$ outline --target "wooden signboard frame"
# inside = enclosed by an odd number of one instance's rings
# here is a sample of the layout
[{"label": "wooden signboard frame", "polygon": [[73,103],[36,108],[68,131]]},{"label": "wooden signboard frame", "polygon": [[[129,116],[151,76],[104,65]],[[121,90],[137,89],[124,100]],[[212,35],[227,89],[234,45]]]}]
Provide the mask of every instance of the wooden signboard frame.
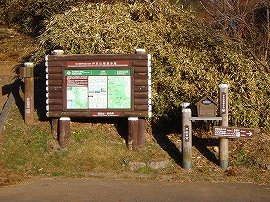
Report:
[{"label": "wooden signboard frame", "polygon": [[130,150],[134,150],[138,147],[143,146],[145,137],[145,118],[152,117],[151,88],[151,56],[142,49],[137,49],[135,54],[87,54],[65,55],[62,50],[55,50],[52,55],[46,56],[46,103],[47,117],[51,118],[53,136],[58,138],[61,147],[67,146],[70,133],[70,118],[99,117],[128,117],[128,140],[127,144]]},{"label": "wooden signboard frame", "polygon": [[[139,117],[152,117],[151,100],[151,80],[150,59],[150,55],[144,54],[131,54],[127,55],[50,55],[46,57],[47,85],[47,117],[89,117],[100,116]],[[88,107],[73,109],[67,107],[67,78],[72,76],[76,78],[72,82],[78,82],[78,87],[80,82],[85,82],[84,94],[91,94],[87,91],[87,79],[90,80],[90,75],[93,71],[100,72],[95,74],[104,78],[109,78],[107,71],[115,71],[115,75],[111,77],[117,80],[115,77],[119,73],[124,83],[122,74],[126,71],[130,72],[129,76],[126,76],[127,83],[130,78],[130,86],[128,87],[130,92],[130,107],[115,107],[111,108],[102,106],[94,108]],[[71,72],[76,72],[70,76],[65,75],[66,71]],[[91,99],[88,97],[82,97],[79,99]],[[103,98],[108,99],[106,94]],[[115,102],[117,101],[112,99],[111,102]],[[108,84],[109,80],[104,82]],[[111,92],[105,92],[109,94]]]}]

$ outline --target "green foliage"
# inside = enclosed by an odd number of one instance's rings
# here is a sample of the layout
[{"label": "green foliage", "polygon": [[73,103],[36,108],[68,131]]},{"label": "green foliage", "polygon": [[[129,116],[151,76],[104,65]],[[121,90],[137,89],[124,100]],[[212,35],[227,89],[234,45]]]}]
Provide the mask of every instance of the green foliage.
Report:
[{"label": "green foliage", "polygon": [[133,4],[119,3],[112,4],[102,3],[98,4],[90,3],[74,7],[62,14],[55,15],[47,24],[46,29],[39,39],[40,48],[33,58],[38,63],[45,54],[49,54],[53,49],[62,48],[66,54],[104,54],[133,53],[136,48],[144,48],[152,57],[152,77],[154,114],[156,122],[160,117],[167,117],[172,120],[180,116],[180,106],[183,101],[193,103],[204,95],[207,94],[217,99],[218,84],[225,83],[229,85],[230,97],[229,107],[230,111],[230,124],[236,126],[260,127],[270,131],[269,118],[269,99],[270,91],[268,87],[270,79],[269,75],[260,69],[249,56],[242,52],[241,49],[228,42],[218,33],[214,32],[198,20],[192,10],[184,10],[180,7],[171,5],[167,0],[163,0],[154,5],[150,1],[134,2]]},{"label": "green foliage", "polygon": [[0,24],[4,24],[16,26],[20,31],[27,33],[33,34],[37,34],[43,26],[43,20],[49,19],[53,14],[59,13],[67,9],[71,6],[76,4],[81,1],[71,0],[26,0],[28,1],[22,0],[1,0],[0,15]]},{"label": "green foliage", "polygon": [[237,155],[237,158],[235,162],[237,164],[235,165],[240,165],[250,167],[256,168],[258,167],[258,163],[256,159],[256,158],[250,156],[246,151],[242,150],[241,149]]}]

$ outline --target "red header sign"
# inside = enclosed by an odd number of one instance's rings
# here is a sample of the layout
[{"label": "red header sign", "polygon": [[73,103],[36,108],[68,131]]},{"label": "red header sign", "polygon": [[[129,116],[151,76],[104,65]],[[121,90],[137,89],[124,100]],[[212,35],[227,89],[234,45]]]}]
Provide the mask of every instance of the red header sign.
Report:
[{"label": "red header sign", "polygon": [[214,131],[214,136],[216,136],[226,138],[252,138],[255,132],[256,131],[252,128],[242,128],[230,127],[214,126],[213,133]]},{"label": "red header sign", "polygon": [[98,61],[87,61],[83,62],[73,61],[69,61],[65,64],[67,64],[67,67],[76,67],[80,68],[81,67],[126,67],[130,66],[130,62],[128,61],[100,61],[96,60]]}]

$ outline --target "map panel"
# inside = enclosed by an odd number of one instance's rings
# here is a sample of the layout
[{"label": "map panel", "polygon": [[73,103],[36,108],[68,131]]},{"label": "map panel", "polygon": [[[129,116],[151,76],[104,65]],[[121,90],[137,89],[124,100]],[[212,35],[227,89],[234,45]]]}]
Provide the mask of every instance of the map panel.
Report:
[{"label": "map panel", "polygon": [[131,108],[131,69],[112,69],[108,70],[98,69],[92,70],[65,70],[66,83],[67,103],[67,109],[127,109]]},{"label": "map panel", "polygon": [[117,108],[124,109],[131,108],[131,80],[130,76],[109,76],[108,79],[108,108],[112,109],[113,108]]}]

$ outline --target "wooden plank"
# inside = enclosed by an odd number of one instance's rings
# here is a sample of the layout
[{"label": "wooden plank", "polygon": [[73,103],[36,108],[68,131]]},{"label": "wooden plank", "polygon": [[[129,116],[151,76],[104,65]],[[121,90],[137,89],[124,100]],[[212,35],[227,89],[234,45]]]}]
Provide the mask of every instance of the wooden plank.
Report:
[{"label": "wooden plank", "polygon": [[127,117],[148,117],[148,111],[136,111],[132,112],[124,112],[124,115]]},{"label": "wooden plank", "polygon": [[61,112],[63,109],[63,105],[59,104],[58,105],[54,104],[55,105],[49,105],[49,111],[57,111]]},{"label": "wooden plank", "polygon": [[62,80],[62,74],[48,74],[48,79],[51,84],[51,80]]},{"label": "wooden plank", "polygon": [[50,99],[52,98],[46,100],[47,104],[51,105],[49,106],[54,105],[62,105],[63,101],[63,99],[62,98],[54,99]]},{"label": "wooden plank", "polygon": [[49,80],[49,86],[62,86],[62,80]]},{"label": "wooden plank", "polygon": [[55,93],[48,93],[46,96],[46,98],[53,99],[62,99],[63,101],[63,97],[62,90],[61,92]]},{"label": "wooden plank", "polygon": [[134,82],[134,86],[148,86],[148,80],[139,79],[135,79]]},{"label": "wooden plank", "polygon": [[[87,117],[92,117],[92,112],[90,111],[72,112],[68,111],[54,110],[56,111],[50,110],[48,113],[48,117],[66,117],[64,116],[73,117],[82,117],[80,118]],[[148,117],[148,111],[122,111],[120,117]]]},{"label": "wooden plank", "polygon": [[48,70],[48,74],[62,74],[62,67],[49,67]]},{"label": "wooden plank", "polygon": [[133,66],[138,67],[143,67],[147,69],[148,64],[148,60],[137,60],[132,62]]},{"label": "wooden plank", "polygon": [[51,85],[47,86],[49,91],[56,91],[54,92],[58,91],[56,92],[62,92],[62,88],[63,90],[62,85],[63,84],[59,85]]},{"label": "wooden plank", "polygon": [[134,86],[134,93],[141,92],[148,92],[148,86],[144,86],[138,85],[136,86]]},{"label": "wooden plank", "polygon": [[134,105],[148,105],[148,98],[135,98],[134,101]]},{"label": "wooden plank", "polygon": [[135,105],[134,108],[135,111],[148,111],[148,105]]},{"label": "wooden plank", "polygon": [[148,69],[147,66],[143,67],[139,67],[135,66],[134,69],[134,73],[148,73]]},{"label": "wooden plank", "polygon": [[138,80],[144,79],[148,80],[148,73],[134,73],[134,79],[140,79]]},{"label": "wooden plank", "polygon": [[221,121],[222,119],[222,117],[190,117],[190,120],[193,121],[203,120],[208,121],[212,121],[210,120],[215,121]]},{"label": "wooden plank", "polygon": [[148,98],[148,92],[134,92],[134,96],[135,100],[137,98]]},{"label": "wooden plank", "polygon": [[66,61],[61,61],[49,60],[48,63],[48,68],[51,69],[56,69],[61,67],[61,68],[65,66],[66,65]]}]

